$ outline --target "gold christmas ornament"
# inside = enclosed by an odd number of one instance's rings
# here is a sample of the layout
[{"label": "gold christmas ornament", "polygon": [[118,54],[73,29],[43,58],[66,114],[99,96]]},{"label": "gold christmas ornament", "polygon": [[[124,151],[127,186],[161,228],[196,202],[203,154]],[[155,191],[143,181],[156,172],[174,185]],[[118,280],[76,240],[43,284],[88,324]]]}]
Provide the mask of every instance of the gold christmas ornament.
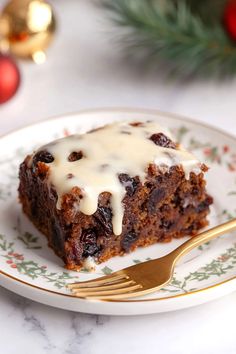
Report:
[{"label": "gold christmas ornament", "polygon": [[7,50],[8,49],[12,54],[22,58],[32,58],[36,63],[40,63],[44,62],[46,57],[44,51],[50,43],[54,35],[55,31],[56,23],[52,8],[48,3],[42,0],[11,0],[4,8],[0,17],[0,36],[2,37],[0,48]]}]

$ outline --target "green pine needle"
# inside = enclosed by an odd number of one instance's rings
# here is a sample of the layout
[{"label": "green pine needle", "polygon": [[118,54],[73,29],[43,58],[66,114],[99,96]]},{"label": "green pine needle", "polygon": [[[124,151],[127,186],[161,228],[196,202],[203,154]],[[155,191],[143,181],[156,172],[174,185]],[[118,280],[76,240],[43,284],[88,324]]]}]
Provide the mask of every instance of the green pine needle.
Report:
[{"label": "green pine needle", "polygon": [[[208,25],[199,14],[192,11],[189,1],[185,0],[174,1],[168,0],[104,0],[103,3],[111,15],[111,18],[116,25],[122,29],[122,42],[130,55],[144,54],[145,59],[155,59],[159,65],[163,64],[168,67],[168,72],[186,75],[200,74],[206,76],[229,76],[236,73],[236,45],[227,35],[221,23],[214,23],[210,20]],[[207,2],[205,2],[207,12]]]}]

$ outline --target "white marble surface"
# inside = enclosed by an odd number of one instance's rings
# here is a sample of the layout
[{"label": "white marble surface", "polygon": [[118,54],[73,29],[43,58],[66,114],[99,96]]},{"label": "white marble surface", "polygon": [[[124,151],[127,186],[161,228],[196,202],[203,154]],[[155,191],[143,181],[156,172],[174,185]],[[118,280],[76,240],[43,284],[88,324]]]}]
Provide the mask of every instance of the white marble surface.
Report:
[{"label": "white marble surface", "polygon": [[[58,31],[55,40],[48,53],[48,61],[42,66],[21,62],[20,65],[23,77],[21,88],[16,97],[7,104],[0,106],[0,133],[5,133],[20,126],[53,116],[92,107],[117,106],[154,108],[182,114],[211,124],[236,134],[236,80],[221,82],[210,81],[172,82],[164,80],[157,72],[147,72],[122,60],[119,52],[103,13],[90,0],[53,0],[58,19]],[[139,317],[109,317],[74,313],[47,307],[23,298],[0,288],[0,333],[1,353],[7,354],[20,353],[85,354],[156,353],[207,354],[236,353],[235,329],[236,307],[236,294],[234,293],[222,299],[197,307],[170,313]],[[0,0],[0,7],[4,2]]]}]

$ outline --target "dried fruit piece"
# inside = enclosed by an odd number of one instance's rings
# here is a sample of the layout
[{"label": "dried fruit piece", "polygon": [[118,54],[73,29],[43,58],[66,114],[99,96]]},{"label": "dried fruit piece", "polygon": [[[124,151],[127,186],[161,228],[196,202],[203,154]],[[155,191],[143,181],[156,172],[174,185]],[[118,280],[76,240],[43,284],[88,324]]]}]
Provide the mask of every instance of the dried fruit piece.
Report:
[{"label": "dried fruit piece", "polygon": [[165,188],[155,188],[151,193],[147,203],[148,212],[152,213],[156,212],[157,205],[165,198],[166,194]]},{"label": "dried fruit piece", "polygon": [[54,158],[51,153],[46,150],[42,150],[38,152],[37,152],[34,157],[33,159],[34,163],[41,162],[48,163],[52,163],[54,160]]},{"label": "dried fruit piece", "polygon": [[177,146],[176,145],[173,141],[164,134],[162,133],[159,133],[151,135],[150,140],[151,140],[157,145],[162,147],[176,149]]},{"label": "dried fruit piece", "polygon": [[84,257],[86,257],[95,255],[98,251],[99,249],[97,245],[96,234],[95,230],[92,229],[88,229],[84,231],[82,235],[81,240],[84,244],[83,258]]},{"label": "dried fruit piece", "polygon": [[104,207],[98,206],[98,208],[94,216],[98,220],[102,227],[106,235],[107,234],[111,234],[113,233],[112,222],[111,223],[112,217],[112,212],[110,208],[108,207]]},{"label": "dried fruit piece", "polygon": [[127,233],[123,238],[121,242],[121,244],[122,248],[126,251],[124,252],[128,252],[133,244],[137,240],[138,236],[134,231],[131,231]]},{"label": "dried fruit piece", "polygon": [[132,178],[127,174],[119,174],[119,179],[121,183],[125,188],[128,195],[129,197],[133,196],[138,186],[139,182],[137,177]]},{"label": "dried fruit piece", "polygon": [[79,152],[73,151],[75,152],[70,153],[69,157],[68,155],[68,160],[71,162],[77,161],[81,159],[82,159],[83,155],[83,152],[81,151],[77,151]]}]

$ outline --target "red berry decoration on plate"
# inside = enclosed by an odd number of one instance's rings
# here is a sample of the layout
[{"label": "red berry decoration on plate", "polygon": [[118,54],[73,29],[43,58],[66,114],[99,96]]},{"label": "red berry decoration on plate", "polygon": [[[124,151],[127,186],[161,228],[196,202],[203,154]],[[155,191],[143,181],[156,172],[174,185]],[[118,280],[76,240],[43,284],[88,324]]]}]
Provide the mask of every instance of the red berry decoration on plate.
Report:
[{"label": "red berry decoration on plate", "polygon": [[224,24],[227,31],[227,32],[232,39],[236,41],[236,0],[231,0],[227,2],[224,13]]},{"label": "red berry decoration on plate", "polygon": [[4,55],[0,53],[0,104],[4,103],[10,99],[16,92],[19,86],[20,82],[20,73],[18,68],[16,64],[12,58],[7,55]]}]

